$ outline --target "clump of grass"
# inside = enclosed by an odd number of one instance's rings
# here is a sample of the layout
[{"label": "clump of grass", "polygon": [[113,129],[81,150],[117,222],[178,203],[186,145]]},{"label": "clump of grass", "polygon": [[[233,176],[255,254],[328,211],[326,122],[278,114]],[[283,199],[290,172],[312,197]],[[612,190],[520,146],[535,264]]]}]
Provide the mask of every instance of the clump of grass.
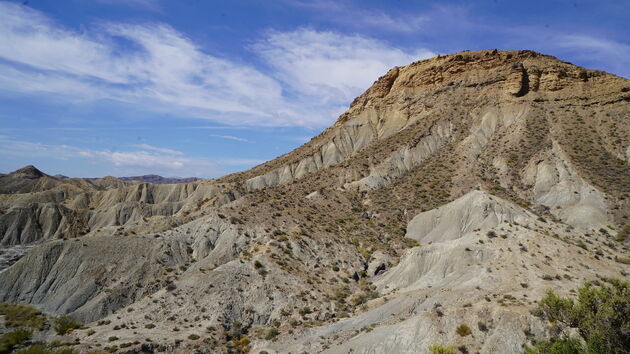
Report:
[{"label": "clump of grass", "polygon": [[472,334],[472,332],[469,326],[465,324],[461,324],[457,327],[456,332],[457,334],[463,337]]},{"label": "clump of grass", "polygon": [[4,302],[0,302],[0,315],[5,315],[5,327],[23,327],[40,330],[45,326],[46,316],[42,314],[39,310],[31,306],[14,304]]},{"label": "clump of grass", "polygon": [[299,313],[301,314],[299,315],[305,316],[311,313],[312,313],[312,309],[310,307],[306,306],[304,308],[300,309]]},{"label": "clump of grass", "polygon": [[11,353],[14,348],[27,342],[31,337],[33,331],[24,328],[20,328],[8,333],[3,334],[0,338],[0,353]]},{"label": "clump of grass", "polygon": [[450,346],[446,346],[434,344],[434,345],[429,346],[428,349],[430,354],[456,354],[456,352],[454,348]]},{"label": "clump of grass", "polygon": [[68,316],[61,316],[54,321],[54,325],[53,327],[56,333],[60,335],[64,335],[69,333],[73,330],[81,327],[81,323],[74,320]]},{"label": "clump of grass", "polygon": [[265,337],[266,340],[273,340],[279,333],[278,329],[274,328],[271,328],[267,333]]}]

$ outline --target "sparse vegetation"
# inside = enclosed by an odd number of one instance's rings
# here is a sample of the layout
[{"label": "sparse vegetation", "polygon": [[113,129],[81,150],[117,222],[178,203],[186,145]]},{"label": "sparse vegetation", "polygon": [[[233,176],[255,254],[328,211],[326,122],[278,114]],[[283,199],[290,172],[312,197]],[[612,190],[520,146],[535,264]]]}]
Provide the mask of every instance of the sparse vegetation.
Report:
[{"label": "sparse vegetation", "polygon": [[[550,321],[555,330],[551,333],[558,333],[548,342],[541,342],[532,349],[542,353],[548,353],[544,350],[562,350],[575,347],[577,342],[564,336],[565,330],[572,328],[576,328],[586,344],[583,348],[580,344],[580,353],[621,353],[630,347],[630,289],[630,283],[616,279],[609,280],[609,285],[587,282],[578,289],[577,299],[560,297],[550,290],[540,301],[533,313]],[[567,351],[556,351],[559,353]]]},{"label": "sparse vegetation", "polygon": [[53,327],[56,333],[60,335],[64,335],[69,333],[73,330],[81,327],[81,324],[68,316],[62,316],[56,319],[55,319]]},{"label": "sparse vegetation", "polygon": [[625,241],[629,236],[630,238],[630,225],[626,225],[617,233],[616,238],[616,240],[619,242],[625,242]]},{"label": "sparse vegetation", "polygon": [[456,332],[457,334],[462,337],[470,335],[472,332],[469,326],[465,324],[461,324],[457,327]]},{"label": "sparse vegetation", "polygon": [[45,324],[46,318],[39,310],[31,306],[7,303],[5,302],[0,302],[0,315],[5,316],[5,325],[8,327],[24,327],[37,330],[41,330]]},{"label": "sparse vegetation", "polygon": [[18,350],[15,354],[78,354],[78,352],[71,348],[59,348],[53,343],[46,345],[42,344],[38,344],[32,345],[26,348]]},{"label": "sparse vegetation", "polygon": [[430,354],[456,354],[456,351],[454,347],[448,346],[439,345],[435,344],[436,345],[430,345],[428,349]]},{"label": "sparse vegetation", "polygon": [[587,351],[583,347],[579,340],[572,338],[566,338],[555,339],[548,341],[542,341],[537,343],[532,347],[528,347],[524,350],[526,354],[587,354]]},{"label": "sparse vegetation", "polygon": [[14,348],[27,342],[31,337],[32,331],[22,328],[20,328],[4,334],[0,338],[0,354],[11,353]]},{"label": "sparse vegetation", "polygon": [[265,339],[268,340],[273,340],[277,335],[278,337],[279,333],[278,329],[274,328],[272,328],[271,327],[265,336]]},{"label": "sparse vegetation", "polygon": [[305,316],[311,313],[312,313],[312,309],[310,307],[306,306],[299,310],[300,315]]}]

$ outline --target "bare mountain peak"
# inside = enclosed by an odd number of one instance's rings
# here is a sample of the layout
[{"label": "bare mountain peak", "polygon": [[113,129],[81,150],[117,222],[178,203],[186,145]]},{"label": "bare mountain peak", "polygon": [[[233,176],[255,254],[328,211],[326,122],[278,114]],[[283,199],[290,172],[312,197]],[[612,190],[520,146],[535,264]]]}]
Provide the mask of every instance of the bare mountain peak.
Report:
[{"label": "bare mountain peak", "polygon": [[403,66],[393,68],[380,78],[368,89],[353,101],[349,110],[340,116],[339,121],[344,122],[351,118],[354,114],[368,106],[374,105],[400,95],[408,94],[410,90],[421,88],[442,88],[452,89],[462,85],[470,87],[481,87],[499,82],[504,83],[502,90],[515,97],[521,97],[530,92],[551,92],[573,87],[594,77],[605,75],[612,76],[601,71],[585,69],[554,57],[529,50],[503,51],[493,50],[467,51],[446,55],[440,55]]},{"label": "bare mountain peak", "polygon": [[18,177],[35,178],[39,178],[47,175],[41,171],[34,166],[32,165],[28,165],[15,171],[9,174]]}]

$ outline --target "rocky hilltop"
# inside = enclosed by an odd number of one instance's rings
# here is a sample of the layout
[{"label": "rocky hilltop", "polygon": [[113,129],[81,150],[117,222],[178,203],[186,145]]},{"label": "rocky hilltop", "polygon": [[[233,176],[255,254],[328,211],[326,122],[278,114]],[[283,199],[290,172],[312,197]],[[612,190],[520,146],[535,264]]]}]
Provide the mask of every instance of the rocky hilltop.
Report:
[{"label": "rocky hilltop", "polygon": [[[522,352],[525,346],[550,336],[550,325],[530,312],[548,288],[566,296],[584,282],[614,278],[629,279],[630,156],[630,81],[604,72],[585,69],[536,52],[488,50],[440,56],[392,69],[352,103],[337,122],[302,147],[250,170],[212,180],[166,185],[105,179],[93,181],[42,176],[31,166],[0,178],[0,243],[5,246],[34,245],[25,256],[0,273],[0,300],[34,305],[50,315],[67,314],[91,327],[71,333],[82,351],[106,346],[113,351],[320,353],[424,353],[432,344],[451,345],[470,352]],[[464,324],[470,333],[459,333]]]}]

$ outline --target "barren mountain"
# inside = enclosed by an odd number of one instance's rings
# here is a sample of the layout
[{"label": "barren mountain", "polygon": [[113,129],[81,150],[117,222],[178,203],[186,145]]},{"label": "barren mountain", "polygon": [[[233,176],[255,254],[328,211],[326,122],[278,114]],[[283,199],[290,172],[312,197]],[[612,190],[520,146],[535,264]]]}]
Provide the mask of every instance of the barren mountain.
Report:
[{"label": "barren mountain", "polygon": [[144,175],[140,176],[120,177],[119,179],[127,181],[136,181],[152,183],[157,184],[168,184],[183,183],[187,183],[194,182],[199,180],[199,178],[193,177],[180,178],[176,177],[164,177],[157,175]]},{"label": "barren mountain", "polygon": [[548,288],[566,296],[584,282],[615,278],[630,279],[627,233],[630,219],[630,81],[604,72],[585,69],[536,52],[491,50],[440,56],[392,69],[353,102],[337,122],[302,147],[250,170],[217,179],[166,185],[105,179],[94,181],[54,178],[29,167],[0,178],[0,241],[4,246],[33,245],[21,259],[0,272],[0,300],[33,305],[51,316],[66,314],[90,326],[63,337],[79,341],[78,350],[198,352],[337,353],[424,353],[434,344],[454,346],[469,352],[512,353],[550,335],[550,325],[530,312]]}]

